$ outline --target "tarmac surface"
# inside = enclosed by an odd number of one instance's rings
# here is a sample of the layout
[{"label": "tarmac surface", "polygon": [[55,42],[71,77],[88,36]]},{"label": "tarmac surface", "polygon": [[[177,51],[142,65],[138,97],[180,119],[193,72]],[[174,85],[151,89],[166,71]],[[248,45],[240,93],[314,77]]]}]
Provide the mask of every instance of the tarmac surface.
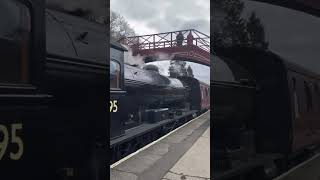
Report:
[{"label": "tarmac surface", "polygon": [[110,179],[113,180],[186,180],[203,180],[210,179],[210,111],[209,111],[198,117],[166,136],[156,141],[151,145],[140,151],[128,158],[112,165],[110,171]]},{"label": "tarmac surface", "polygon": [[207,128],[207,129],[187,152],[180,159],[167,173],[163,178],[163,180],[179,180],[183,179],[188,180],[205,180],[210,179],[210,128]]}]

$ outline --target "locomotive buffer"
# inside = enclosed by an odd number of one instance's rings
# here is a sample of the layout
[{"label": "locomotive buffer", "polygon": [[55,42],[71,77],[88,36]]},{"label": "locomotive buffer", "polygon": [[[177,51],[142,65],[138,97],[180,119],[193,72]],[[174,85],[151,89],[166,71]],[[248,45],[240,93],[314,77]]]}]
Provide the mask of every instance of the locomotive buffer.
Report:
[{"label": "locomotive buffer", "polygon": [[168,134],[153,142],[132,154],[118,161],[110,166],[110,179],[113,180],[142,180],[146,179],[161,180],[174,180],[187,179],[191,178],[196,179],[209,179],[210,177],[210,111],[209,111],[192,120]]}]

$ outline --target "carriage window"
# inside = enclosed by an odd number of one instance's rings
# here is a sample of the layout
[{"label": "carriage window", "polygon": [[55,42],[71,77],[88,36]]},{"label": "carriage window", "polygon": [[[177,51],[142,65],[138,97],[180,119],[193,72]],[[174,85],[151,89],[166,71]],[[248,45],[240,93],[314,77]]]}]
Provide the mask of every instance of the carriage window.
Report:
[{"label": "carriage window", "polygon": [[16,0],[10,1],[0,1],[0,16],[4,17],[0,22],[0,49],[2,57],[0,63],[0,83],[28,83],[28,67],[30,42],[31,26],[31,18],[29,8],[24,4]]},{"label": "carriage window", "polygon": [[316,101],[318,106],[317,111],[320,111],[320,103],[319,105],[320,99],[320,93],[319,88],[317,83],[315,83],[317,82],[313,83],[314,91],[316,96],[315,99],[316,97],[315,101],[315,103]]},{"label": "carriage window", "polygon": [[[319,102],[320,102],[320,93],[319,88],[317,83],[314,83],[314,89],[316,97],[316,102]],[[318,103],[318,111],[320,111],[320,104]]]},{"label": "carriage window", "polygon": [[208,88],[205,88],[205,93],[207,98],[209,96],[208,92]]},{"label": "carriage window", "polygon": [[320,95],[320,92],[317,84],[315,82],[314,84],[314,89],[316,94],[319,95]]},{"label": "carriage window", "polygon": [[120,88],[120,74],[121,76],[120,72],[121,72],[120,68],[120,64],[117,62],[113,60],[111,60],[110,65],[110,88]]},{"label": "carriage window", "polygon": [[312,105],[313,107],[312,102],[312,96],[311,91],[307,82],[305,80],[304,84],[305,88],[306,99],[307,111],[308,112],[312,110]]},{"label": "carriage window", "polygon": [[295,114],[295,118],[299,118],[299,107],[297,94],[296,87],[296,79],[294,78],[292,78],[293,90],[294,105]]}]

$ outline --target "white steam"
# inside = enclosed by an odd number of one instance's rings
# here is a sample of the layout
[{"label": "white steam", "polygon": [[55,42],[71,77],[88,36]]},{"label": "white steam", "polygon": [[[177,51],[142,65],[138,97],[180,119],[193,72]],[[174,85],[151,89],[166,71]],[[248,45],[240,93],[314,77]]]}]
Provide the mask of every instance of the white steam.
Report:
[{"label": "white steam", "polygon": [[157,58],[160,60],[172,60],[174,57],[174,55],[167,55],[169,54],[158,52],[160,53],[156,53],[155,56]]},{"label": "white steam", "polygon": [[141,67],[145,64],[144,59],[143,61],[144,57],[140,55],[133,56],[133,52],[131,48],[128,46],[122,44],[122,46],[126,47],[128,50],[128,52],[126,52],[124,58],[124,62],[131,65],[137,65]]},{"label": "white steam", "polygon": [[[142,56],[138,54],[134,56],[133,54],[133,50],[129,47],[125,45],[122,45],[128,49],[128,52],[126,54],[124,59],[125,63],[132,65],[137,65],[141,67],[142,67],[146,64],[144,60],[145,56]],[[163,53],[162,53],[158,52],[160,53],[155,53],[154,58],[160,60],[169,60],[173,59],[174,55],[170,55]]]},{"label": "white steam", "polygon": [[[156,65],[159,69],[159,73],[165,76],[169,76],[169,72],[168,71],[170,64],[170,60],[172,60],[174,56],[175,55],[167,55],[169,54],[159,52],[154,55],[155,59],[158,59],[162,61],[158,61],[150,62],[150,64]],[[127,64],[133,65],[137,65],[141,68],[146,65],[145,61],[144,60],[145,56],[137,55],[133,56],[133,50],[128,46],[122,44],[122,46],[126,47],[128,51],[127,53],[126,51],[124,58],[124,62]],[[178,68],[175,67],[176,71],[178,71]]]}]

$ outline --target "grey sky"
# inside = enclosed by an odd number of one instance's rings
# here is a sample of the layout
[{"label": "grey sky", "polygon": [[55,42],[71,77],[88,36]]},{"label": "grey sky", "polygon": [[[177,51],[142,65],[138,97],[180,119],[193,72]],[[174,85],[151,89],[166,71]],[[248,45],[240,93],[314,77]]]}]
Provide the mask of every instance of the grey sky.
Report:
[{"label": "grey sky", "polygon": [[121,14],[129,23],[133,28],[136,32],[136,33],[140,35],[156,33],[180,30],[192,28],[196,29],[208,35],[210,34],[210,0],[142,0],[110,0],[110,6],[111,10]]},{"label": "grey sky", "polygon": [[251,1],[244,1],[246,7],[244,11],[244,16],[248,16],[250,11],[254,10],[264,25],[267,39],[268,39],[270,49],[286,59],[287,60],[299,64],[312,71],[320,72],[320,18],[315,17],[302,12],[300,12],[281,7],[268,5],[264,3],[260,3]]},{"label": "grey sky", "polygon": [[[125,18],[138,35],[142,35],[189,29],[195,29],[205,34],[210,35],[210,0],[136,0],[137,1],[129,0],[110,0],[110,7],[111,10],[120,14]],[[205,66],[192,63],[188,63],[193,70],[195,77],[204,82],[209,83],[210,81],[210,68]],[[157,65],[164,75],[168,75],[169,60],[154,63]]]}]

